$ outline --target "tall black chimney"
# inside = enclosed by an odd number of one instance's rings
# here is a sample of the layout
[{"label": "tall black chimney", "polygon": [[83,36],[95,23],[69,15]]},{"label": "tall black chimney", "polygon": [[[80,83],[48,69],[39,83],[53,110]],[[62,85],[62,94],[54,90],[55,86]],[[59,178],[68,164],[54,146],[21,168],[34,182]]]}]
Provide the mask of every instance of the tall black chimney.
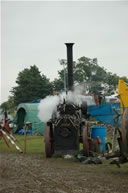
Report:
[{"label": "tall black chimney", "polygon": [[73,58],[72,47],[74,43],[65,43],[67,47],[67,59],[68,73],[68,90],[72,90],[73,88]]}]

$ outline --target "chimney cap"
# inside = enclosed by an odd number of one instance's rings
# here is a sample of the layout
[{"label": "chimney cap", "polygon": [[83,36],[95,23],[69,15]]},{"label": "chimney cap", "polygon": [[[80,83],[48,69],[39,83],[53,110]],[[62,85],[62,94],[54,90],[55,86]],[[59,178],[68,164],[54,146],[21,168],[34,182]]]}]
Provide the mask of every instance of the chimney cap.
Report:
[{"label": "chimney cap", "polygon": [[65,43],[65,45],[72,45],[76,43],[74,43]]}]

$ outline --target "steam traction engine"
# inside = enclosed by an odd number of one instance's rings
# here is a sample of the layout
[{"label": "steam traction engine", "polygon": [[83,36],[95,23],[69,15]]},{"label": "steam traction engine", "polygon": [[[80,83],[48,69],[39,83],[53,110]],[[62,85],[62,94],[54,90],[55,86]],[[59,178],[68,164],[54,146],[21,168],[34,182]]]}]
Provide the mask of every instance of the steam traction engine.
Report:
[{"label": "steam traction engine", "polygon": [[[84,149],[86,154],[88,153],[87,148],[86,140],[85,136],[87,131],[87,127],[85,125],[85,120],[86,119],[82,118],[82,106],[81,108],[73,104],[66,103],[64,99],[64,101],[63,104],[59,104],[57,108],[57,112],[53,114],[53,118],[48,122],[47,121],[46,131],[45,146],[46,156],[51,158],[52,154],[60,155],[64,155],[67,154],[74,155],[79,152],[79,146],[80,142],[85,142],[84,143]],[[83,136],[85,140],[83,141]]]},{"label": "steam traction engine", "polygon": [[[58,104],[56,112],[54,112],[51,118],[47,123],[46,127],[45,142],[45,147],[46,157],[50,157],[54,154],[59,155],[63,155],[67,154],[74,155],[79,152],[80,141],[81,143],[82,141],[85,153],[86,154],[88,154],[88,140],[86,120],[87,112],[87,105],[85,102],[84,105],[78,106],[70,102],[70,103],[64,99],[62,104]],[[67,54],[68,74],[68,90],[71,91],[73,87],[73,82],[72,53],[72,49],[73,43],[66,43],[67,49]]]}]

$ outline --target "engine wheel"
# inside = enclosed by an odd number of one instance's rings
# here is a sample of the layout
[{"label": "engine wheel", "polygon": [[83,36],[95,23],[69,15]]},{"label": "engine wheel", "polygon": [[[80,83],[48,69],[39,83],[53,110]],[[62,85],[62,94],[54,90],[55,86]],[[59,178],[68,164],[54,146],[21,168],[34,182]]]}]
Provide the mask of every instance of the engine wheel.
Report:
[{"label": "engine wheel", "polygon": [[85,156],[89,156],[89,135],[88,131],[89,133],[88,129],[88,125],[84,125],[82,128],[82,132],[83,142],[83,149]]},{"label": "engine wheel", "polygon": [[53,153],[53,146],[51,136],[50,132],[51,134],[50,128],[51,127],[47,125],[46,128],[46,129],[45,133],[46,131],[45,136],[45,151],[46,157],[51,157]]}]

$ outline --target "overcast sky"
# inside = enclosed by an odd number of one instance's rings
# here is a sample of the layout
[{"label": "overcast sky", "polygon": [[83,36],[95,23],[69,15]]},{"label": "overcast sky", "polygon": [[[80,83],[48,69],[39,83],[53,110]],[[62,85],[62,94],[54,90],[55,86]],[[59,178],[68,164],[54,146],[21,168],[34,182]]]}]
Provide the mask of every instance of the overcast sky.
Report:
[{"label": "overcast sky", "polygon": [[10,94],[9,90],[16,85],[15,81],[19,72],[33,64],[37,65],[42,74],[46,75],[51,81],[58,76],[57,72],[62,68],[57,59],[66,59],[66,47],[63,43],[70,42],[75,43],[73,50],[73,59],[76,60],[81,57],[84,56],[91,58],[98,57],[98,64],[103,67],[109,72],[115,73],[120,76],[124,76],[128,77],[128,1],[105,1],[107,2],[99,1],[56,1],[1,1],[1,76],[1,102],[5,102]]}]

